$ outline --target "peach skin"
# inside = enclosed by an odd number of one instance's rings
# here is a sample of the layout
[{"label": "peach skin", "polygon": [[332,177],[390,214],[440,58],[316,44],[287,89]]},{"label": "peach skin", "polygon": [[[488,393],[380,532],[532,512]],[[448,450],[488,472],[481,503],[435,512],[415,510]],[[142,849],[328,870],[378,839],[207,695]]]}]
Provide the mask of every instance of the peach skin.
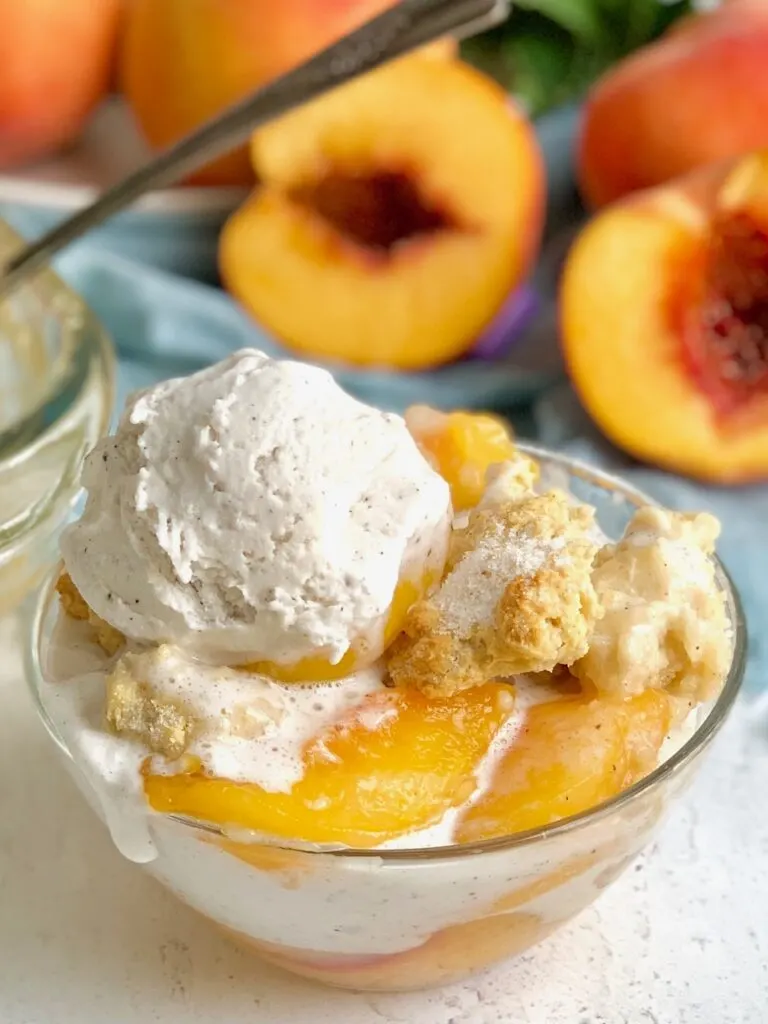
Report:
[{"label": "peach skin", "polygon": [[0,169],[43,157],[75,139],[89,116],[108,90],[122,4],[121,0],[66,0],[0,0],[0,69]]},{"label": "peach skin", "polygon": [[734,24],[736,20],[745,17],[754,17],[758,18],[768,16],[768,6],[764,0],[722,0],[717,6],[694,11],[679,18],[673,22],[667,30],[666,37],[679,36],[690,31],[696,33],[713,31],[720,32],[729,23]]},{"label": "peach skin", "polygon": [[[395,0],[132,0],[128,7],[121,57],[121,86],[147,140],[155,149],[169,145],[236,100],[291,68],[388,7]],[[254,181],[246,147],[216,161],[189,179],[199,184],[248,185]],[[433,55],[450,55],[456,52],[452,39],[424,49]]]},{"label": "peach skin", "polygon": [[583,196],[594,207],[600,207],[632,191],[654,186],[714,162],[730,159],[768,145],[768,77],[764,71],[768,57],[768,5],[754,0],[738,0],[712,12],[688,17],[656,43],[641,49],[610,71],[592,89],[586,102],[577,158],[577,174]]},{"label": "peach skin", "polygon": [[290,348],[303,355],[363,365],[418,370],[451,361],[468,349],[527,271],[538,246],[543,212],[544,167],[532,129],[498,85],[462,62],[405,58],[327,95],[254,134],[252,156],[262,186],[225,226],[220,243],[220,266],[225,285],[253,316]]},{"label": "peach skin", "polygon": [[566,361],[575,386],[588,412],[611,440],[635,457],[690,476],[721,483],[738,483],[768,476],[768,150],[726,166],[706,169],[687,179],[629,197],[601,212],[581,234],[568,257],[561,284],[561,331]]}]

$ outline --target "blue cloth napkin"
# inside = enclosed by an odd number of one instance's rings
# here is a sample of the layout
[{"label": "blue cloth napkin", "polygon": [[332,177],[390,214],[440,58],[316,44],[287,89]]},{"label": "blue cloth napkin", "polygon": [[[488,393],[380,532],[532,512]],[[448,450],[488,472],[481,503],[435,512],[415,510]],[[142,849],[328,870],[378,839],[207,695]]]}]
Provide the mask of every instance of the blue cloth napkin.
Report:
[{"label": "blue cloth napkin", "polygon": [[[145,266],[99,250],[80,247],[57,262],[57,269],[87,301],[110,331],[120,355],[119,398],[121,402],[127,392],[160,378],[188,374],[240,347],[255,347],[272,354],[288,355],[269,334],[257,325],[220,289]],[[362,372],[343,365],[332,369],[343,387],[363,400],[398,412],[417,401],[428,401],[437,407],[450,408],[465,404],[475,407],[506,408],[527,405],[562,374],[557,365],[524,366],[509,361],[493,364],[466,361],[426,374],[399,374],[382,371]]]}]

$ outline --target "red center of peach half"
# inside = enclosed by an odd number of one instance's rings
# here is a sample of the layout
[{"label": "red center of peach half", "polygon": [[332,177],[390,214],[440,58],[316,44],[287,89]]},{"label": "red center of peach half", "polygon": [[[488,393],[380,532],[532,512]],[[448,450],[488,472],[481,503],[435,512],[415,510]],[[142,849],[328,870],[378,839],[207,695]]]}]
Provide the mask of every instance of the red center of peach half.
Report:
[{"label": "red center of peach half", "polygon": [[757,396],[768,391],[768,234],[746,214],[716,216],[700,283],[700,294],[683,311],[681,330],[684,363],[697,385],[710,399],[716,412],[724,418],[743,409]]},{"label": "red center of peach half", "polygon": [[616,203],[599,214],[582,233],[568,257],[561,290],[561,322],[563,346],[571,377],[589,413],[613,441],[638,458],[693,476],[718,482],[741,482],[768,474],[768,152],[749,156],[728,167],[716,167]]},{"label": "red center of peach half", "polygon": [[330,171],[314,183],[298,186],[290,192],[292,200],[328,223],[361,254],[365,252],[390,254],[397,244],[418,236],[459,229],[457,218],[445,207],[441,207],[421,193],[415,173],[406,171],[389,171],[381,169],[366,174]]}]

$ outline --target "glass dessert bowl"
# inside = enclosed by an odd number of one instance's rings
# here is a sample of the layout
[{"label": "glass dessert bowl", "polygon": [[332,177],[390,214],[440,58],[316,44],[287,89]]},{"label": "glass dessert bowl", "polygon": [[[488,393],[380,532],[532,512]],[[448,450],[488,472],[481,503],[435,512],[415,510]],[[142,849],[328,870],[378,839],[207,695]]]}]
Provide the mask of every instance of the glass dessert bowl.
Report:
[{"label": "glass dessert bowl", "polygon": [[[92,504],[63,542],[66,565],[44,590],[34,617],[28,669],[38,709],[75,779],[121,850],[226,932],[274,964],[324,983],[354,989],[408,991],[452,982],[530,947],[586,906],[635,858],[695,771],[739,691],[744,658],[744,624],[728,578],[710,550],[717,530],[713,518],[664,512],[622,481],[552,453],[521,447],[491,418],[414,410],[404,423],[336,395],[327,379],[309,383],[333,397],[334,417],[351,416],[356,447],[368,430],[387,437],[383,467],[349,498],[355,452],[329,455],[312,448],[317,404],[310,408],[286,364],[278,365],[279,420],[287,408],[296,443],[271,426],[265,449],[276,465],[265,470],[259,430],[246,447],[263,480],[247,500],[260,514],[238,543],[247,554],[247,579],[210,530],[230,514],[220,504],[215,517],[202,498],[241,487],[242,473],[224,471],[221,450],[210,451],[208,425],[234,453],[243,446],[216,417],[222,400],[247,420],[248,396],[236,390],[266,367],[246,353],[209,372],[202,398],[182,390],[152,413],[152,396],[136,400],[113,441],[96,448],[85,477]],[[259,614],[259,538],[276,506],[303,540],[292,561],[323,535],[299,608],[260,634],[248,625]],[[337,578],[359,612],[340,632],[337,618],[319,621]],[[388,514],[366,519],[349,564],[333,541],[368,508],[390,502]],[[189,567],[189,550],[208,553],[187,578],[209,593],[205,604],[184,604],[183,571],[170,575],[165,559]],[[153,515],[164,556],[157,561],[137,523],[161,493],[166,515]],[[370,562],[388,544],[390,570],[376,605],[366,587]],[[302,526],[280,486],[284,459],[311,523]],[[109,534],[115,507],[131,551],[92,542]],[[312,457],[317,507],[308,505],[298,449]],[[185,468],[169,497],[164,489],[177,440]],[[171,415],[206,424],[189,439],[162,418]],[[223,562],[227,564],[226,618],[214,619]],[[313,651],[296,623],[311,610]],[[286,593],[267,599],[289,605],[291,573],[281,568]],[[153,423],[168,450],[153,462]],[[313,681],[294,679],[309,664],[322,670]],[[108,503],[101,499],[99,473],[109,473]],[[208,574],[213,550],[221,552],[214,577]],[[183,493],[194,477],[198,499]],[[135,461],[136,436],[147,465]],[[332,524],[320,513],[329,499]]]},{"label": "glass dessert bowl", "polygon": [[[106,428],[113,400],[113,349],[100,323],[83,301],[49,270],[20,286],[0,303],[0,619],[11,614],[58,560],[58,537],[78,497],[83,459]],[[22,239],[0,219],[0,258],[7,259],[21,247]]]}]

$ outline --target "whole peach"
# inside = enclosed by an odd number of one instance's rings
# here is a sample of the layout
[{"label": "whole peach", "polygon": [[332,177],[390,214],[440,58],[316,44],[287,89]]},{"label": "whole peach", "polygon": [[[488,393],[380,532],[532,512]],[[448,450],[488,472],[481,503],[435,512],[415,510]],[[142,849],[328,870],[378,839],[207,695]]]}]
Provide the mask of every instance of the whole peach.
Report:
[{"label": "whole peach", "polygon": [[42,157],[71,141],[77,135],[88,116],[108,90],[122,0],[0,0],[0,167],[5,168]]},{"label": "whole peach", "polygon": [[688,17],[658,42],[640,50],[606,74],[591,90],[586,103],[577,159],[579,183],[585,199],[597,208],[632,191],[654,186],[706,164],[732,158],[768,144],[768,77],[764,71],[768,60],[768,4],[762,0],[736,0],[709,13]]}]

